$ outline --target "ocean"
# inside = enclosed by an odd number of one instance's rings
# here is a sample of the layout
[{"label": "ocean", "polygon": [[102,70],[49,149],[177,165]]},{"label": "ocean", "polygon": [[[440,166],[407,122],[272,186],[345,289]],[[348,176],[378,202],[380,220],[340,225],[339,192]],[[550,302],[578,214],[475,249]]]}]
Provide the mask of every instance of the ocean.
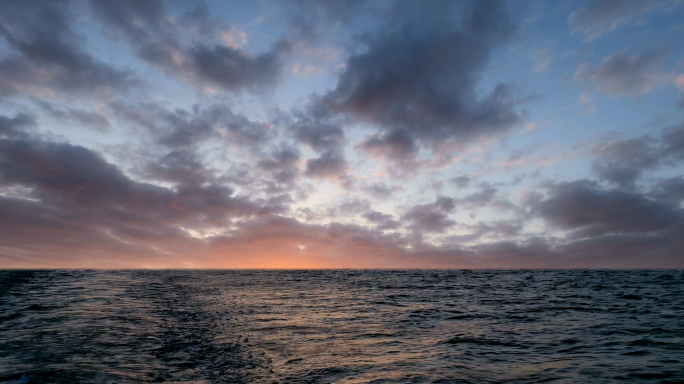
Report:
[{"label": "ocean", "polygon": [[215,271],[124,271],[0,271],[0,383],[138,383],[142,382],[225,383],[593,383],[631,382],[684,383],[684,270],[621,271],[595,270],[522,271],[311,270],[293,271],[245,270]]}]

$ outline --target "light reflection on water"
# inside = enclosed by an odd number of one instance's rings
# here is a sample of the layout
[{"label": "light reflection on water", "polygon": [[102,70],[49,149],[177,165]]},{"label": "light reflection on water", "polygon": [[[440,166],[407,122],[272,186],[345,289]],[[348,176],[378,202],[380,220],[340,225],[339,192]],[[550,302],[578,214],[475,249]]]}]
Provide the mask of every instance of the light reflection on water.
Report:
[{"label": "light reflection on water", "polygon": [[353,383],[610,382],[617,381],[684,382],[684,273],[680,271],[39,271],[0,271],[0,382],[29,383],[56,382],[136,382]]}]

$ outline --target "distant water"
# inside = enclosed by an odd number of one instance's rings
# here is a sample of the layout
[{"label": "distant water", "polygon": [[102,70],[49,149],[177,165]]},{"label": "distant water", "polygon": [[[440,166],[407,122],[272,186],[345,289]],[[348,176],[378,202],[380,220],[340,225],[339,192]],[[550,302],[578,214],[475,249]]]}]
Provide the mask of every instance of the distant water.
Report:
[{"label": "distant water", "polygon": [[524,383],[684,382],[684,271],[0,271],[0,383],[81,383],[185,382],[206,383],[473,383],[503,382]]}]

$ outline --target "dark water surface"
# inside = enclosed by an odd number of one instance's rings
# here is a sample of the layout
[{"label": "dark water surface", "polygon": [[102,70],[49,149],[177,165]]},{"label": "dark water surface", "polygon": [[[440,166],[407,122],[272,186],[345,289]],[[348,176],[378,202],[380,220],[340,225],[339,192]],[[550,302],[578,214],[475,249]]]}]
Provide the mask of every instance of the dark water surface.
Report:
[{"label": "dark water surface", "polygon": [[521,383],[684,382],[684,271],[0,271],[0,383],[79,383],[174,382],[217,383],[471,383],[510,382]]}]

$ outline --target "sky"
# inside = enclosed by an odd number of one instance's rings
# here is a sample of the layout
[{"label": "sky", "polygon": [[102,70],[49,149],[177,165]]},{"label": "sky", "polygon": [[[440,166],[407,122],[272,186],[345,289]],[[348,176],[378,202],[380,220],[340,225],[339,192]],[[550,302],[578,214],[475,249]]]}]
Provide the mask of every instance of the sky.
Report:
[{"label": "sky", "polygon": [[679,0],[457,1],[322,1],[0,0],[0,268],[684,268],[684,2]]}]

